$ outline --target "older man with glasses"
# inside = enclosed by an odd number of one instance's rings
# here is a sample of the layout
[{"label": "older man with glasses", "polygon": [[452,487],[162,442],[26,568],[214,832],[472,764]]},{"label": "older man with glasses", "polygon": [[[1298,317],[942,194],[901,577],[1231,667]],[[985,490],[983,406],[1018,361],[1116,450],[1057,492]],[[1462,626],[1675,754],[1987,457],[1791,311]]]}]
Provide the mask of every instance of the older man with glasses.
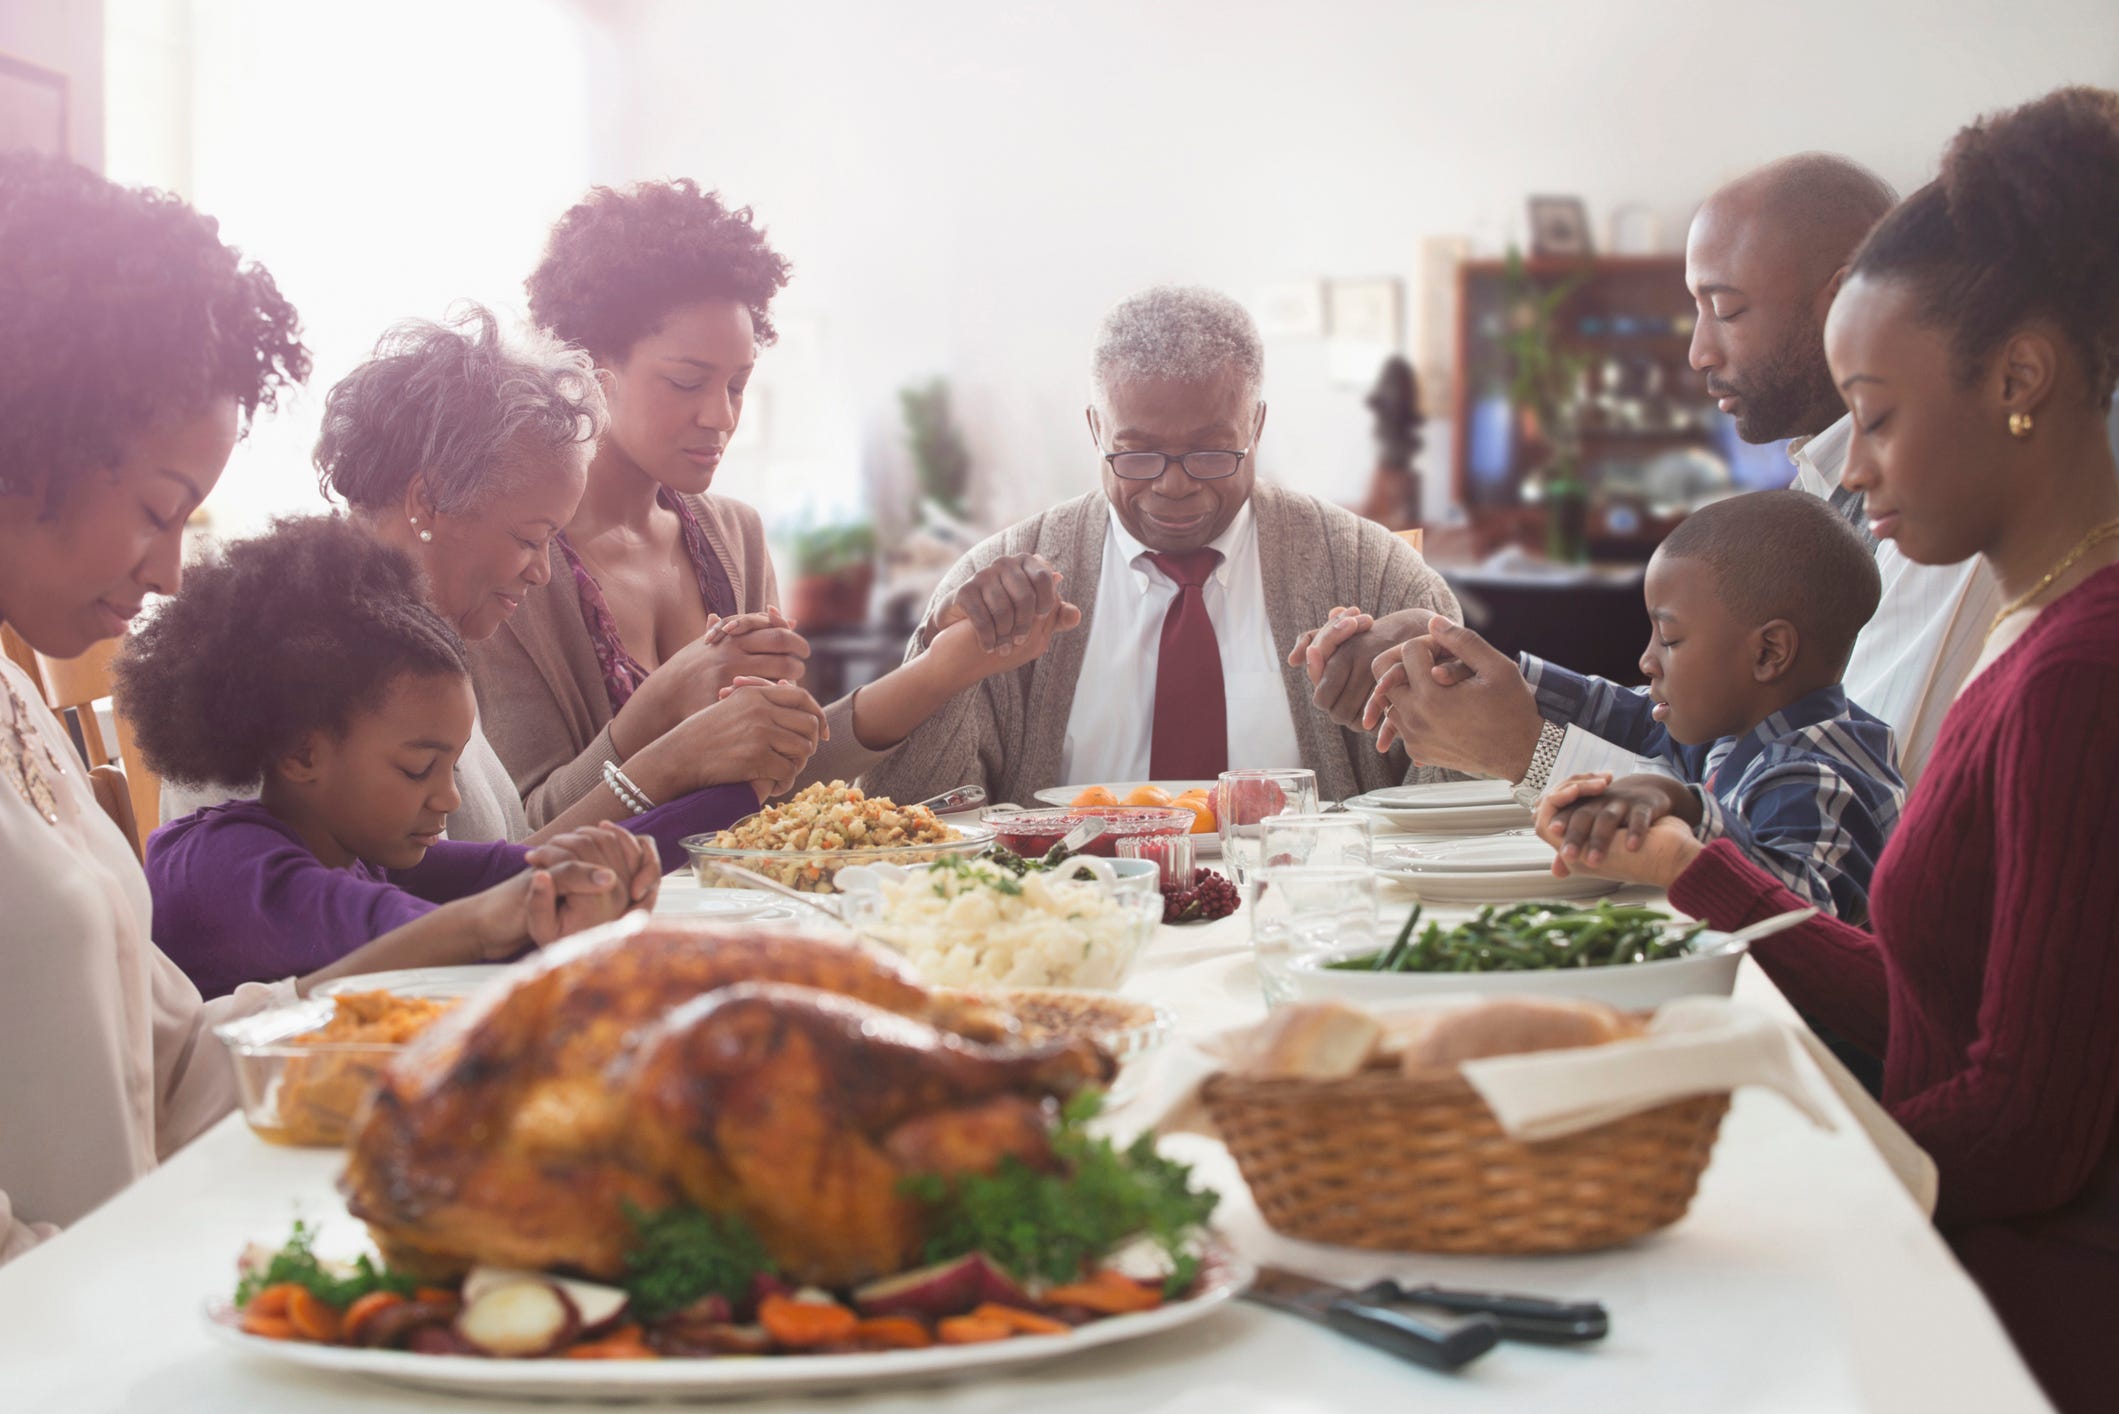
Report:
[{"label": "older man with glasses", "polygon": [[1101,488],[1026,520],[975,547],[946,576],[908,650],[915,655],[941,626],[968,617],[989,652],[1021,644],[1080,612],[1082,623],[1033,661],[964,692],[863,780],[872,792],[908,799],[966,782],[980,782],[997,798],[1025,802],[1041,787],[1137,780],[1209,779],[1232,767],[1306,766],[1316,771],[1321,794],[1333,798],[1418,778],[1402,750],[1380,755],[1364,733],[1339,726],[1314,707],[1304,670],[1285,663],[1290,644],[1338,605],[1378,603],[1459,617],[1455,596],[1413,549],[1380,527],[1324,500],[1256,480],[1257,450],[1265,421],[1262,345],[1254,321],[1233,299],[1206,289],[1161,287],[1127,298],[1105,317],[1094,354],[1087,422],[1099,462]]}]

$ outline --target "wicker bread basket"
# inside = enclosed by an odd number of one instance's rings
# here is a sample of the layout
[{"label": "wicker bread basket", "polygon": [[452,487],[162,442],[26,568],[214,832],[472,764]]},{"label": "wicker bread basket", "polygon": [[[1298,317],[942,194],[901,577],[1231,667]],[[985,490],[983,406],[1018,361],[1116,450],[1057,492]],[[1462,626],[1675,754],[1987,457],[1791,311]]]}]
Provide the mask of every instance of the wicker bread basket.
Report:
[{"label": "wicker bread basket", "polygon": [[1375,1249],[1493,1255],[1580,1252],[1624,1243],[1677,1221],[1688,1209],[1729,1103],[1726,1093],[1687,1098],[1564,1138],[1531,1144],[1509,1138],[1462,1075],[1450,1068],[1415,1077],[1378,1069],[1336,1081],[1259,1079],[1217,1073],[1202,1088],[1204,1102],[1270,1227],[1293,1238]]}]

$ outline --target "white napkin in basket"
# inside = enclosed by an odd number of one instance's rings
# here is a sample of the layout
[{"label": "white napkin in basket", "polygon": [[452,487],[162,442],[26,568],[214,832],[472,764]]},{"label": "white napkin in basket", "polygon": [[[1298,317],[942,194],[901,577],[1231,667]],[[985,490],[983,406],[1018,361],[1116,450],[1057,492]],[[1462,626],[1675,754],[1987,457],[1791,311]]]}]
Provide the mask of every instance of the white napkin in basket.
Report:
[{"label": "white napkin in basket", "polygon": [[1744,1085],[1760,1085],[1775,1091],[1820,1128],[1834,1127],[1797,1060],[1802,1048],[1785,1023],[1722,997],[1694,996],[1675,1000],[1659,1008],[1642,1038],[1591,1047],[1491,1057],[1462,1064],[1461,1071],[1511,1138],[1535,1142],[1579,1132],[1689,1096],[1730,1091]]}]

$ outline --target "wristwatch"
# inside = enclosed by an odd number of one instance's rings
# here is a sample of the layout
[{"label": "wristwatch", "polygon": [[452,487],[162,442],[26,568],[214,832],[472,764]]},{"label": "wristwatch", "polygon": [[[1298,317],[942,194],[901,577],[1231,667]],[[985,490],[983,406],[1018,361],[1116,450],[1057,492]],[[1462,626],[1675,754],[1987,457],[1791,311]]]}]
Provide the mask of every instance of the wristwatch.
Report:
[{"label": "wristwatch", "polygon": [[1511,786],[1512,797],[1526,809],[1535,809],[1547,788],[1565,737],[1564,729],[1549,720],[1542,721],[1529,765],[1523,777]]}]

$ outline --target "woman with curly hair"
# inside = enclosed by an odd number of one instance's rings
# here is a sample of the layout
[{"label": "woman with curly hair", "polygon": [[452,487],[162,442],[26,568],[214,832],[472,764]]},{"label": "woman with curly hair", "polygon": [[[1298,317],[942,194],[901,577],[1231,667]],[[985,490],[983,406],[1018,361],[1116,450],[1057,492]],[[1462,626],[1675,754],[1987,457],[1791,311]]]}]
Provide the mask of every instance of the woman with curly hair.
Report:
[{"label": "woman with curly hair", "polygon": [[[178,588],[184,519],[213,488],[248,417],[309,371],[294,312],[266,271],[220,241],[215,223],[170,195],[118,186],[71,164],[24,154],[0,154],[0,620],[43,653],[67,658],[122,632],[148,595]],[[294,998],[293,982],[248,988],[210,1005],[151,941],[149,888],[128,842],[97,804],[67,735],[27,676],[0,656],[0,887],[8,922],[0,932],[0,1175],[0,1261],[11,1257],[102,1203],[226,1113],[236,1101],[233,1074],[206,1032],[213,1023]]]},{"label": "woman with curly hair", "polygon": [[[1855,420],[1844,485],[1864,493],[1873,530],[1925,565],[1983,556],[2007,597],[1984,652],[1944,722],[1929,765],[1874,873],[1870,932],[1823,918],[1754,945],[1753,955],[1799,1008],[1884,1059],[1884,1104],[1939,1166],[1938,1224],[2060,1409],[2110,1409],[2119,1374],[2109,1315],[2119,1304],[2119,828],[2108,787],[2119,775],[2119,467],[2104,427],[2119,367],[2119,93],[2075,87],[1963,129],[1946,152],[1941,177],[1893,210],[1864,241],[1824,329],[1829,363]],[[1702,846],[1683,823],[1666,818],[1626,842],[1594,798],[1605,778],[1589,778],[1549,797],[1539,822],[1571,868],[1669,885],[1677,907],[1731,930],[1800,903],[1725,840]]]},{"label": "woman with curly hair", "polygon": [[535,321],[589,352],[604,380],[611,420],[594,453],[582,506],[557,541],[565,568],[527,595],[519,612],[472,654],[485,728],[522,792],[532,827],[558,817],[617,770],[617,785],[638,788],[660,754],[680,760],[712,751],[740,759],[761,801],[806,780],[856,777],[959,693],[1031,658],[1074,619],[1053,611],[1020,641],[983,654],[967,622],[942,633],[923,655],[825,710],[799,687],[809,646],[776,606],[777,590],[757,511],[709,491],[737,422],[759,347],[774,341],[770,304],[789,272],[746,209],[729,210],[716,194],[683,180],[595,191],[561,218],[527,287]]},{"label": "woman with curly hair", "polygon": [[159,945],[209,998],[261,979],[318,971],[360,950],[363,970],[498,960],[652,900],[660,873],[651,844],[608,823],[561,835],[540,847],[443,839],[444,824],[461,804],[453,770],[475,727],[463,640],[422,598],[422,579],[410,558],[337,516],[281,520],[267,535],[233,543],[188,574],[186,586],[128,644],[119,664],[118,697],[136,721],[139,746],[155,770],[176,781],[261,780],[258,798],[210,806],[156,830],[146,855]]},{"label": "woman with curly hair", "polygon": [[[119,186],[69,163],[23,154],[0,154],[0,620],[41,652],[67,658],[122,632],[148,596],[179,590],[184,520],[213,489],[247,420],[310,369],[293,310],[265,270],[220,241],[215,222],[168,194]],[[290,1001],[321,979],[382,964],[357,955],[307,976],[245,986],[210,1003],[155,945],[149,886],[129,843],[97,804],[67,735],[20,669],[0,657],[0,889],[8,924],[0,933],[0,1167],[0,1262],[91,1211],[234,1108],[235,1077],[207,1031],[216,1023]],[[171,710],[163,703],[142,703],[143,721]]]},{"label": "woman with curly hair", "polygon": [[[345,499],[361,526],[412,557],[424,574],[427,601],[469,644],[488,639],[551,574],[551,543],[581,502],[590,454],[605,420],[604,399],[588,357],[543,333],[504,336],[493,314],[471,304],[450,325],[412,320],[386,333],[371,358],[340,381],[329,393],[315,459],[324,493]],[[447,830],[452,841],[542,841],[559,832],[608,819],[656,840],[666,869],[684,865],[683,836],[722,828],[757,805],[746,783],[763,770],[755,722],[761,695],[745,694],[707,710],[713,729],[701,744],[670,736],[653,744],[626,763],[634,785],[663,804],[637,814],[601,781],[532,832],[516,786],[476,722],[454,772],[461,803],[448,815]]]}]

